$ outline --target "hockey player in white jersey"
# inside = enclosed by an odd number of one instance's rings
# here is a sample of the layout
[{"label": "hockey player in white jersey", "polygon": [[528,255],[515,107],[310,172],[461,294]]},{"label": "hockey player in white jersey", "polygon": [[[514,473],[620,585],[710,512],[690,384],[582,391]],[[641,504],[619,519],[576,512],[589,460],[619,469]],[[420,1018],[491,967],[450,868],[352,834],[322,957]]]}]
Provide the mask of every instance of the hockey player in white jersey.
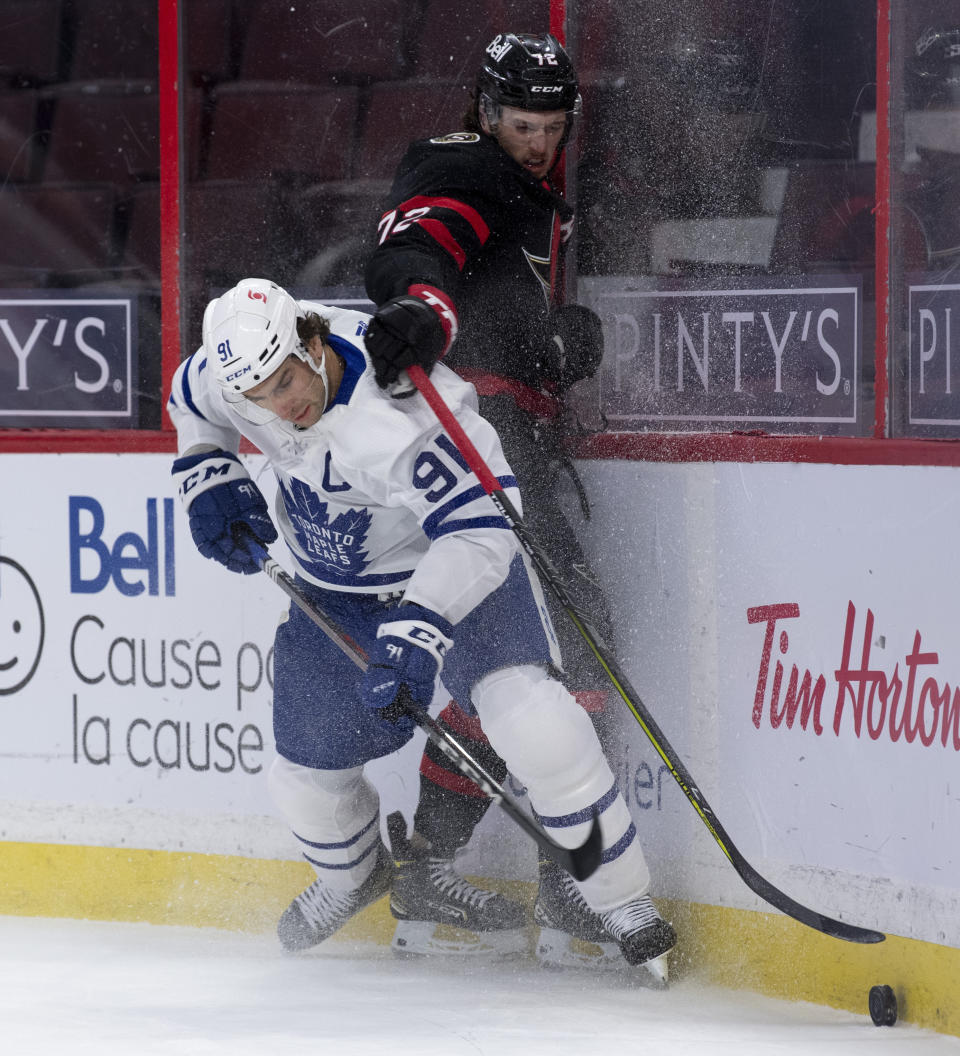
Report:
[{"label": "hockey player in white jersey", "polygon": [[[243,543],[243,527],[266,545],[278,537],[266,501],[235,455],[244,435],[266,455],[279,481],[275,517],[303,590],[369,655],[369,668],[364,675],[293,605],[278,629],[275,642],[274,727],[277,754],[268,776],[271,793],[318,877],[285,911],[277,928],[283,946],[292,950],[317,945],[390,888],[394,866],[380,836],[379,795],[364,773],[364,763],[399,749],[413,735],[413,720],[383,717],[403,686],[420,708],[429,707],[437,681],[479,720],[491,743],[526,789],[543,827],[559,845],[575,847],[584,841],[595,813],[599,816],[604,847],[601,868],[577,886],[632,964],[655,962],[674,946],[675,936],[648,896],[649,875],[632,821],[588,716],[547,669],[560,663],[540,588],[510,532],[419,393],[397,401],[378,387],[363,345],[368,316],[292,297],[267,279],[246,279],[206,307],[202,347],[179,366],[167,408],[177,429],[179,454],[172,470],[199,550],[237,573],[259,570]],[[431,379],[517,508],[520,498],[494,429],[478,415],[473,387],[439,364]],[[444,882],[467,884],[451,873]]]}]

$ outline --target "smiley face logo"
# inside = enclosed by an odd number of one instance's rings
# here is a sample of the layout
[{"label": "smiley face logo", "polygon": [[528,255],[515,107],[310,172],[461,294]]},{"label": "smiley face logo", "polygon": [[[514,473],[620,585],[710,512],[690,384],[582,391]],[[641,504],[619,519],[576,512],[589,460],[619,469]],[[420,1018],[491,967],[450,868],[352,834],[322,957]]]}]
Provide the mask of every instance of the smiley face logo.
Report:
[{"label": "smiley face logo", "polygon": [[12,559],[0,555],[0,696],[15,693],[30,681],[38,666],[44,642],[45,625],[42,603],[36,587],[26,570]]}]

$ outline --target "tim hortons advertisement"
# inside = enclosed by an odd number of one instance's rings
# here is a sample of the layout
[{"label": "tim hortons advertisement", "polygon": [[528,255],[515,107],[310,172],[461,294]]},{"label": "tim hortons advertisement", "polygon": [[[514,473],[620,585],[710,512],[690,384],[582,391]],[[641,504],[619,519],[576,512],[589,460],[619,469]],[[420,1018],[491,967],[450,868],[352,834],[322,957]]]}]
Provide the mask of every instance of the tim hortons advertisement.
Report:
[{"label": "tim hortons advertisement", "polygon": [[[607,462],[581,464],[594,508],[583,537],[613,606],[618,648],[628,675],[741,852],[788,893],[826,913],[897,933],[960,946],[957,881],[960,859],[960,804],[956,777],[960,754],[960,627],[955,602],[960,586],[953,527],[960,512],[960,470],[931,468],[721,464],[655,465]],[[619,764],[657,881],[683,896],[755,905],[634,719],[618,701],[622,736]]]},{"label": "tim hortons advertisement", "polygon": [[23,427],[27,426],[135,427],[137,378],[135,357],[136,329],[135,299],[128,296],[75,296],[40,292],[0,299],[0,426]]},{"label": "tim hortons advertisement", "polygon": [[701,429],[761,426],[791,432],[858,432],[862,424],[861,391],[861,294],[857,285],[818,277],[818,285],[798,286],[796,277],[777,284],[735,288],[707,288],[670,282],[611,276],[580,280],[579,298],[599,314],[604,326],[605,359],[585,398],[615,429],[648,429],[653,422]]}]

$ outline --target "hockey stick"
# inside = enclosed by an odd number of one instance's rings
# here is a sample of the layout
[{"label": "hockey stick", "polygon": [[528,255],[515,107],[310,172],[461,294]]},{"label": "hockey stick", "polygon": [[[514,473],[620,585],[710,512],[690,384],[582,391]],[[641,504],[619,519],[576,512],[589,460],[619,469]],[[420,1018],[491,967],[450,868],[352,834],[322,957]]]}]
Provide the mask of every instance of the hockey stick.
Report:
[{"label": "hockey stick", "polygon": [[[554,842],[538,824],[532,820],[501,784],[440,724],[425,711],[416,706],[404,686],[397,700],[400,706],[427,735],[461,773],[477,784],[546,854],[577,880],[586,880],[601,865],[602,839],[598,816],[594,816],[592,827],[586,841],[578,848],[565,848]],[[364,653],[297,585],[293,579],[248,532],[243,531],[242,541],[261,568],[293,601],[316,626],[363,672],[369,664]]]},{"label": "hockey stick", "polygon": [[549,587],[603,668],[614,687],[650,740],[654,748],[713,837],[746,885],[766,902],[805,925],[833,937],[859,943],[877,943],[886,939],[883,933],[830,918],[797,902],[758,873],[735,846],[689,772],[620,668],[611,651],[583,613],[578,610],[547,554],[531,534],[487,465],[423,369],[415,365],[407,370],[409,377],[426,401],[518,540],[539,574]]}]

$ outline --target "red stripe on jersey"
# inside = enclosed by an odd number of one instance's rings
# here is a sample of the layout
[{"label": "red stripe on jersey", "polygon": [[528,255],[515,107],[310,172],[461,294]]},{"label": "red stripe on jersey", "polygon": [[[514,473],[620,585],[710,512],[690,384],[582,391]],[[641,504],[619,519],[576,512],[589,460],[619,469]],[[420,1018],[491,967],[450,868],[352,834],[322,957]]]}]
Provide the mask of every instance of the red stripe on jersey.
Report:
[{"label": "red stripe on jersey", "polygon": [[455,260],[458,270],[462,270],[466,261],[466,253],[452,235],[447,227],[439,220],[428,218],[423,218],[416,223],[447,251]]},{"label": "red stripe on jersey", "polygon": [[455,307],[452,301],[445,292],[436,287],[423,284],[414,284],[407,288],[408,293],[426,302],[436,312],[446,337],[444,346],[440,354],[441,359],[447,352],[455,340],[458,332],[458,319]]},{"label": "red stripe on jersey", "polygon": [[432,761],[425,753],[421,759],[420,770],[421,775],[435,785],[464,796],[476,798],[486,798],[486,794],[472,781],[456,773],[449,771]]},{"label": "red stripe on jersey", "polygon": [[468,715],[456,702],[451,700],[449,704],[439,713],[438,720],[444,722],[453,732],[469,738],[475,742],[489,743],[483,730],[479,718]]},{"label": "red stripe on jersey", "polygon": [[473,208],[458,200],[447,197],[416,196],[400,204],[398,208],[405,213],[410,209],[426,207],[431,209],[436,208],[448,209],[458,213],[470,224],[481,244],[485,243],[490,233],[488,226],[479,213]]}]

